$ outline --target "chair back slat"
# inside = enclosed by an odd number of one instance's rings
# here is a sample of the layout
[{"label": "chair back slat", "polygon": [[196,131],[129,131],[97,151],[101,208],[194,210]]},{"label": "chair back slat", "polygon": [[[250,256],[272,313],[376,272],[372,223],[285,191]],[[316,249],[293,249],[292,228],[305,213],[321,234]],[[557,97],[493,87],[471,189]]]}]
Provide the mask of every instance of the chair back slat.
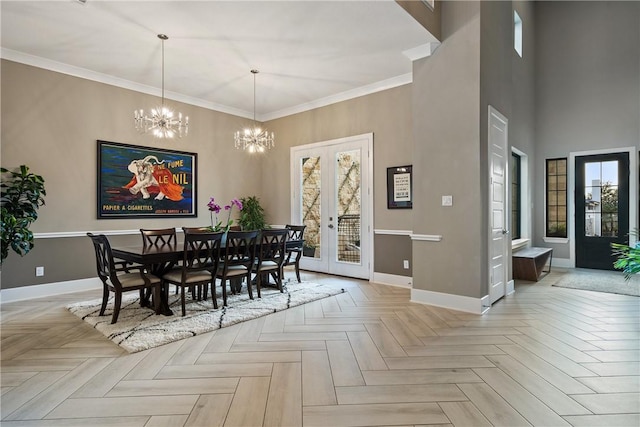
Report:
[{"label": "chair back slat", "polygon": [[279,266],[285,259],[285,249],[288,233],[289,233],[287,229],[266,229],[261,231],[261,243],[258,258],[260,264],[265,261],[271,261],[276,262]]},{"label": "chair back slat", "polygon": [[227,234],[225,254],[224,257],[225,268],[235,265],[243,265],[248,267],[249,269],[255,258],[255,254],[258,232],[259,231],[229,231]]},{"label": "chair back slat", "polygon": [[143,246],[162,246],[176,243],[176,228],[166,228],[164,229],[140,229],[141,234],[143,239]]},{"label": "chair back slat", "polygon": [[214,275],[217,271],[220,258],[220,252],[221,244],[224,234],[223,232],[212,232],[201,230],[190,230],[183,228],[184,236],[183,274],[190,272],[208,270]]},{"label": "chair back slat", "polygon": [[292,225],[288,224],[284,227],[288,230],[288,236],[287,240],[291,241],[294,240],[303,240],[304,238],[304,232],[306,228],[306,225]]},{"label": "chair back slat", "polygon": [[114,260],[110,243],[106,235],[101,234],[95,235],[91,233],[86,233],[91,239],[95,249],[97,273],[100,278],[103,282],[109,281],[112,286],[117,289],[121,289],[122,287],[120,280],[118,278],[116,264]]}]

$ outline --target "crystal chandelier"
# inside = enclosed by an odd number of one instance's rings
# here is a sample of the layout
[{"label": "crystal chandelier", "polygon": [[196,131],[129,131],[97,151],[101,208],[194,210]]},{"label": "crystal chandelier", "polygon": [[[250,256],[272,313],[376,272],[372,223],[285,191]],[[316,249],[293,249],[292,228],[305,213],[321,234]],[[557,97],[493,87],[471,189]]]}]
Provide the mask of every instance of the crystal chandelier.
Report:
[{"label": "crystal chandelier", "polygon": [[253,124],[253,128],[246,128],[242,131],[236,131],[234,136],[235,144],[235,148],[244,150],[250,153],[263,152],[267,149],[271,149],[275,146],[274,141],[274,133],[263,130],[256,125],[256,111],[255,107],[256,103],[256,83],[255,81],[258,70],[252,69],[251,72],[253,74],[254,86]]},{"label": "crystal chandelier", "polygon": [[151,132],[156,138],[172,138],[176,136],[180,138],[188,133],[188,127],[189,121],[186,115],[183,120],[182,113],[178,113],[177,119],[174,115],[173,111],[163,105],[165,100],[164,93],[164,42],[169,37],[163,34],[158,34],[157,38],[161,39],[162,47],[162,91],[161,106],[152,109],[150,114],[146,115],[142,109],[134,111],[134,121],[136,129],[142,133],[146,133]]}]

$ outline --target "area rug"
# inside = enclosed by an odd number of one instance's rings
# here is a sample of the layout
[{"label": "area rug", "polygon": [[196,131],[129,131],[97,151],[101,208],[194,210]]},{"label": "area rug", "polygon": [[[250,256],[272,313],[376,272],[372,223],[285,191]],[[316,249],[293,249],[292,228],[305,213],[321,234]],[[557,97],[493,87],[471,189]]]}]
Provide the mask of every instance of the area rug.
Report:
[{"label": "area rug", "polygon": [[593,291],[634,296],[640,296],[640,276],[633,276],[630,281],[626,281],[623,273],[612,271],[610,272],[606,271],[594,270],[576,269],[576,270],[562,274],[552,286]]},{"label": "area rug", "polygon": [[218,309],[214,309],[211,297],[206,301],[193,301],[187,294],[186,316],[182,318],[180,296],[170,292],[169,305],[175,314],[171,316],[155,315],[151,309],[140,307],[137,291],[123,296],[120,313],[116,324],[110,324],[113,310],[113,299],[109,300],[104,316],[99,316],[101,298],[67,305],[68,310],[88,323],[126,351],[133,353],[204,333],[279,311],[344,292],[344,289],[307,282],[299,283],[289,282],[284,285],[284,294],[273,288],[265,288],[261,290],[262,298],[258,298],[254,290],[254,300],[250,300],[245,290],[237,295],[228,295],[228,307],[222,307],[222,297],[218,298]]}]

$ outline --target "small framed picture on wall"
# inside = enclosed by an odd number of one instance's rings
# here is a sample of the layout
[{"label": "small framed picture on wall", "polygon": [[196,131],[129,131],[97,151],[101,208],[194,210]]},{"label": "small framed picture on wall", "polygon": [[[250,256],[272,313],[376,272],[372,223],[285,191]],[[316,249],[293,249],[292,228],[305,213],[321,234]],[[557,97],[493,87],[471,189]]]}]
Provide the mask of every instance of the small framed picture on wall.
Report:
[{"label": "small framed picture on wall", "polygon": [[392,167],[387,168],[387,204],[388,209],[412,209],[412,165]]}]

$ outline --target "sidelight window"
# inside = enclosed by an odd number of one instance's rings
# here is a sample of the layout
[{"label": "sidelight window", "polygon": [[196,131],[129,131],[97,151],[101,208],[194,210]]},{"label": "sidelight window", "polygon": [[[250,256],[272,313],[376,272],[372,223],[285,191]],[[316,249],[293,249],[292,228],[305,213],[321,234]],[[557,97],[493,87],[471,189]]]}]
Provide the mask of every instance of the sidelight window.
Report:
[{"label": "sidelight window", "polygon": [[567,158],[559,158],[557,159],[546,159],[546,237],[556,237],[567,238]]}]

